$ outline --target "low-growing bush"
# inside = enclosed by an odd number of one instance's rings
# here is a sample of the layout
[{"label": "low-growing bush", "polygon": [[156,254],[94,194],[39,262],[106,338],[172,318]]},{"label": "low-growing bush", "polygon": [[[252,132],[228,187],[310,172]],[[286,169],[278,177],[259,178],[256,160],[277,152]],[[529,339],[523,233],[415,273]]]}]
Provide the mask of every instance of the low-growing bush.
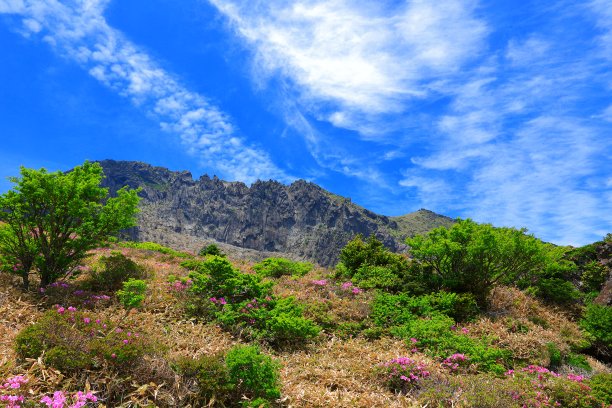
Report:
[{"label": "low-growing bush", "polygon": [[283,258],[278,258],[270,257],[254,265],[253,268],[259,276],[266,277],[278,278],[284,275],[301,277],[305,275],[312,270],[313,265],[309,263],[293,261]]},{"label": "low-growing bush", "polygon": [[587,360],[583,355],[579,354],[569,353],[566,359],[565,363],[572,368],[582,370],[586,372],[591,372],[592,368]]},{"label": "low-growing bush", "polygon": [[198,406],[205,406],[212,401],[216,401],[221,404],[230,403],[233,396],[234,389],[230,383],[228,370],[222,356],[218,355],[204,355],[196,359],[182,358],[177,360],[174,364],[175,369],[184,376],[195,379],[198,387]]},{"label": "low-growing bush", "polygon": [[587,383],[591,388],[591,394],[598,400],[608,405],[612,404],[612,374],[608,373],[600,373],[592,376]]},{"label": "low-growing bush", "polygon": [[147,274],[145,268],[139,265],[131,259],[117,251],[113,251],[109,256],[103,256],[91,269],[89,282],[88,283],[91,289],[101,291],[115,291],[120,289],[123,283],[131,278],[136,279],[146,278]]},{"label": "low-growing bush", "polygon": [[185,252],[178,251],[173,249],[154,242],[142,242],[128,241],[124,241],[117,244],[122,247],[153,251],[158,252],[163,254],[181,258],[190,258],[194,256],[190,254]]},{"label": "low-growing bush", "polygon": [[546,344],[549,359],[549,363],[548,367],[552,370],[557,370],[561,366],[563,358],[561,352],[561,351],[555,343],[550,342]]},{"label": "low-growing bush", "polygon": [[[257,346],[237,346],[226,353],[225,362],[227,367],[229,382],[240,395],[243,395],[252,400],[258,400],[264,403],[273,401],[279,398],[281,394],[280,389],[279,364],[270,357],[262,353]],[[248,405],[252,406],[255,401]]]},{"label": "low-growing bush", "polygon": [[147,289],[147,285],[145,281],[141,280],[134,279],[130,279],[123,283],[123,288],[116,292],[118,298],[121,304],[127,309],[138,308],[144,300]]},{"label": "low-growing bush", "polygon": [[417,296],[413,296],[403,293],[395,295],[384,293],[379,293],[375,298],[372,304],[372,318],[376,325],[389,327],[401,325],[409,322],[419,317],[431,316],[434,314],[442,314],[450,317],[457,321],[462,321],[469,320],[478,314],[479,310],[473,296],[469,294],[460,294],[444,292],[438,292],[427,295]]},{"label": "low-growing bush", "polygon": [[143,336],[128,329],[124,329],[102,320],[89,313],[79,312],[73,307],[66,308],[60,307],[45,313],[36,323],[25,328],[15,337],[15,349],[20,358],[37,358],[42,355],[44,362],[62,371],[69,372],[85,369],[98,369],[105,365],[111,365],[121,370],[128,369],[146,355],[154,351],[155,347]]},{"label": "low-growing bush", "polygon": [[609,358],[612,353],[612,307],[595,304],[591,304],[586,307],[584,315],[580,323],[581,328],[587,332],[589,340],[591,341],[597,350],[598,354],[605,356]]},{"label": "low-growing bush", "polygon": [[274,345],[296,344],[316,337],[321,329],[312,321],[303,317],[303,308],[292,298],[277,298],[271,291],[273,283],[262,281],[259,276],[243,273],[236,269],[224,258],[213,256],[199,263],[189,275],[193,282],[189,290],[192,295],[189,307],[190,312],[196,316],[216,319],[227,329],[247,338],[262,340]]}]

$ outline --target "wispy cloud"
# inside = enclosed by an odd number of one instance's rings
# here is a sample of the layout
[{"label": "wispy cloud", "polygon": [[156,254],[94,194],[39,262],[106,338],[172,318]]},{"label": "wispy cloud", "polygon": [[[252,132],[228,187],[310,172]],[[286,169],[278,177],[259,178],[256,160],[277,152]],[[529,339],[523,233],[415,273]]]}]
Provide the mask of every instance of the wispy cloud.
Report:
[{"label": "wispy cloud", "polygon": [[176,79],[157,64],[144,52],[125,38],[121,33],[108,25],[103,14],[109,0],[77,0],[66,2],[51,0],[0,0],[0,13],[17,14],[21,19],[21,32],[26,36],[39,36],[63,56],[79,64],[101,83],[127,98],[157,119],[163,129],[179,135],[183,143],[191,153],[200,159],[202,164],[220,171],[223,176],[248,182],[263,179],[273,178],[286,181],[291,179],[276,166],[264,150],[246,144],[230,118],[203,96],[187,89]]},{"label": "wispy cloud", "polygon": [[458,72],[464,62],[478,55],[487,29],[484,23],[473,16],[475,2],[470,0],[444,0],[437,2],[413,1],[391,6],[387,2],[372,1],[352,2],[344,0],[260,1],[232,0],[210,0],[231,22],[240,36],[256,49],[256,71],[265,76],[279,74],[290,80],[299,96],[302,108],[310,113],[339,127],[359,130],[363,135],[385,137],[380,127],[379,115],[402,112],[409,108],[411,100],[424,98],[431,93],[430,83]]}]

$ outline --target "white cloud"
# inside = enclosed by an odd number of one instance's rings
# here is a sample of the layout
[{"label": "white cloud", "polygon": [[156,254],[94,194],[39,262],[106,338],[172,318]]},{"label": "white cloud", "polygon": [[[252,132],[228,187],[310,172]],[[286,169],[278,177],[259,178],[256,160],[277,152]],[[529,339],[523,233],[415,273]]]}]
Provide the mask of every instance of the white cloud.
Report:
[{"label": "white cloud", "polygon": [[[376,132],[372,123],[378,119],[372,115],[405,112],[411,100],[423,98],[430,94],[430,83],[436,79],[458,73],[463,63],[477,56],[487,29],[484,23],[473,16],[475,2],[470,0],[442,0],[434,3],[422,0],[414,0],[395,6],[379,1],[317,0],[285,1],[208,0],[228,17],[241,36],[255,48],[257,72],[267,75],[278,73],[289,79],[297,89],[302,105],[321,120],[326,120],[337,126],[361,131],[371,136]],[[328,103],[335,105],[328,109]]]},{"label": "white cloud", "polygon": [[32,1],[4,1],[0,2],[0,12],[20,14],[26,35],[39,34],[62,55],[78,63],[100,82],[119,93],[158,118],[163,129],[178,134],[189,151],[200,159],[203,165],[220,170],[224,176],[249,182],[259,179],[273,178],[287,181],[291,178],[274,165],[267,153],[259,149],[245,144],[232,123],[231,119],[204,97],[185,88],[146,54],[131,43],[119,32],[108,25],[103,14],[108,0],[76,0],[65,4],[55,0]]}]

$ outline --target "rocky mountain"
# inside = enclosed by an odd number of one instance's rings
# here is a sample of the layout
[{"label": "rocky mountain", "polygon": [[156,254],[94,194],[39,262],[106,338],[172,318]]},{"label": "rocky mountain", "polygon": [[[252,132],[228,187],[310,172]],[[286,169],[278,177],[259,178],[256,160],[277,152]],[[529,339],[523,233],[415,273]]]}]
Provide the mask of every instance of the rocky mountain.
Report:
[{"label": "rocky mountain", "polygon": [[177,172],[139,162],[105,160],[100,162],[106,176],[103,184],[113,193],[122,186],[142,187],[139,226],[128,233],[135,239],[160,242],[188,250],[211,240],[242,248],[265,252],[267,256],[274,253],[281,253],[296,258],[312,260],[324,266],[336,264],[340,249],[357,234],[375,235],[390,249],[398,252],[407,249],[403,243],[405,237],[425,232],[437,226],[452,224],[453,220],[424,209],[399,217],[389,217],[376,214],[351,202],[349,198],[337,196],[312,183],[302,180],[286,185],[273,181],[257,181],[249,187],[241,182],[229,182],[205,175],[195,181],[188,171]]}]

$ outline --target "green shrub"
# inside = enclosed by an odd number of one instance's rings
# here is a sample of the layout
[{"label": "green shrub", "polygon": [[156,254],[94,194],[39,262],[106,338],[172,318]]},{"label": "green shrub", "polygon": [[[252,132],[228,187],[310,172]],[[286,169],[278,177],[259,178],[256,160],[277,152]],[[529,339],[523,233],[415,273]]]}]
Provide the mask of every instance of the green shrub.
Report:
[{"label": "green shrub", "polygon": [[258,339],[277,345],[300,343],[316,337],[320,331],[319,327],[310,320],[303,317],[303,308],[296,303],[293,298],[276,299],[271,289],[273,282],[262,282],[261,278],[255,275],[243,273],[236,269],[224,258],[212,256],[197,265],[197,269],[189,273],[193,283],[189,291],[193,295],[189,309],[194,315],[216,319],[227,329],[250,339]]},{"label": "green shrub", "polygon": [[592,391],[591,393],[597,400],[602,402],[607,405],[612,404],[612,374],[608,373],[598,373],[600,374],[593,375],[587,383],[591,387]]},{"label": "green shrub", "polygon": [[101,367],[103,360],[120,370],[128,369],[139,361],[146,355],[154,351],[154,346],[142,335],[114,325],[109,322],[98,319],[94,315],[77,311],[73,308],[58,307],[57,310],[48,311],[32,325],[25,328],[15,337],[15,350],[20,358],[37,358],[44,354],[44,362],[62,371],[76,371],[84,369],[96,369]]},{"label": "green shrub", "polygon": [[549,302],[560,304],[564,304],[571,303],[577,300],[580,296],[579,292],[572,283],[562,278],[544,278],[538,280],[532,288],[530,292],[531,294]]},{"label": "green shrub", "polygon": [[582,272],[581,279],[583,286],[583,291],[588,293],[589,292],[599,292],[606,280],[608,275],[608,269],[598,261],[594,260],[586,264],[582,268]]},{"label": "green shrub", "polygon": [[586,308],[583,318],[580,322],[580,326],[587,332],[589,336],[596,346],[603,348],[609,353],[612,346],[612,307],[595,304],[589,304]]},{"label": "green shrub", "polygon": [[197,381],[199,398],[200,398],[198,406],[204,406],[214,400],[222,404],[231,402],[234,390],[229,380],[229,373],[222,356],[216,356],[204,355],[196,359],[182,358],[176,361],[174,365],[178,372]]},{"label": "green shrub", "polygon": [[119,290],[124,282],[131,278],[136,279],[145,278],[147,274],[145,269],[118,251],[112,251],[110,255],[101,257],[97,264],[92,267],[89,283],[91,289],[103,291],[114,291]]},{"label": "green shrub", "polygon": [[417,296],[413,296],[403,293],[395,295],[383,293],[377,294],[372,304],[372,311],[371,316],[375,324],[379,326],[388,327],[401,325],[409,322],[417,317],[430,316],[434,314],[443,314],[452,318],[456,321],[461,321],[470,320],[479,313],[479,310],[474,297],[470,294],[460,294],[444,292],[438,292],[427,295]]},{"label": "green shrub", "polygon": [[259,276],[267,277],[278,278],[284,275],[295,276],[303,276],[312,270],[313,265],[309,263],[292,261],[284,258],[273,258],[268,258],[254,265],[253,268]]},{"label": "green shrub", "polygon": [[587,372],[591,372],[592,368],[587,360],[583,355],[579,354],[569,353],[566,359],[566,364],[571,367],[586,371]]},{"label": "green shrub", "polygon": [[138,308],[141,304],[145,297],[147,289],[147,285],[145,281],[141,280],[133,279],[129,279],[128,281],[123,283],[123,288],[116,293],[122,305],[127,309]]},{"label": "green shrub", "polygon": [[365,264],[360,266],[352,278],[352,282],[364,289],[380,289],[392,291],[396,290],[401,287],[402,281],[395,271],[386,266],[376,266]]},{"label": "green shrub", "polygon": [[[371,236],[365,242],[362,235],[357,235],[354,239],[349,242],[342,250],[340,254],[340,261],[336,268],[336,277],[350,279],[358,286],[364,288],[374,287],[393,291],[397,291],[401,289],[402,285],[405,281],[405,276],[409,269],[409,260],[404,256],[390,252],[375,236]],[[380,272],[380,277],[375,275]]]},{"label": "green shrub", "polygon": [[229,383],[236,389],[239,394],[244,395],[250,399],[255,399],[260,398],[266,401],[271,401],[280,398],[279,364],[267,355],[261,353],[257,346],[237,346],[226,353],[225,362],[227,367],[229,379]]},{"label": "green shrub", "polygon": [[210,244],[200,250],[199,255],[202,256],[212,255],[217,256],[224,257],[226,256],[219,248],[216,244]]},{"label": "green shrub", "polygon": [[556,344],[552,342],[546,344],[549,359],[549,363],[548,368],[552,370],[557,370],[561,366],[562,362],[562,355],[560,350]]},{"label": "green shrub", "polygon": [[158,252],[163,254],[181,258],[189,258],[194,257],[190,254],[185,252],[178,251],[173,249],[154,242],[142,242],[128,241],[124,241],[117,244],[122,247],[153,251]]}]

